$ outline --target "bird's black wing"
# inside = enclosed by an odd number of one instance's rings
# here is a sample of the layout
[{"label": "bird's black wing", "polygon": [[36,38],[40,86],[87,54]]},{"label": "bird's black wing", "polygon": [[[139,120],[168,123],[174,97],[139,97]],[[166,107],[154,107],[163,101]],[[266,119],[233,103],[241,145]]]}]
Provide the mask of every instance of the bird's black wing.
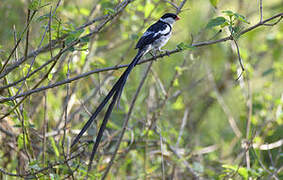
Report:
[{"label": "bird's black wing", "polygon": [[166,35],[171,32],[171,26],[168,24],[161,21],[159,21],[149,27],[147,30],[139,40],[135,48],[138,49],[142,49],[146,47],[147,45],[151,44],[156,40],[160,38],[161,36]]}]

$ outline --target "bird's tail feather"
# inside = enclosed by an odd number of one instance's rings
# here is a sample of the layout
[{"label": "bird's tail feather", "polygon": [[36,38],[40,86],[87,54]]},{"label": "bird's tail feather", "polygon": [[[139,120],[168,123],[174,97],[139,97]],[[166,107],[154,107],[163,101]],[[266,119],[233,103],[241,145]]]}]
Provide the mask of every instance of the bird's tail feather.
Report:
[{"label": "bird's tail feather", "polygon": [[132,62],[133,64],[133,65],[125,75],[123,78],[123,82],[122,80],[120,87],[121,86],[117,99],[117,106],[121,105],[120,104],[120,100],[123,89],[127,80],[128,76],[133,68],[135,65],[136,67],[136,65],[141,57],[145,54],[145,51],[141,50],[139,50],[139,51],[135,57]]},{"label": "bird's tail feather", "polygon": [[90,158],[89,166],[88,169],[90,170],[92,163],[93,160],[97,150],[107,124],[108,120],[110,116],[114,106],[116,102],[119,98],[121,94],[127,78],[131,71],[138,62],[141,57],[142,57],[144,53],[143,51],[139,51],[135,58],[134,58],[132,62],[125,71],[119,79],[118,82],[121,78],[121,81],[118,86],[110,104],[108,107],[98,133]]},{"label": "bird's tail feather", "polygon": [[114,85],[107,95],[90,118],[86,123],[71,145],[72,148],[78,141],[92,123],[96,117],[101,111],[109,100],[114,94],[114,96],[108,108],[101,126],[97,137],[96,140],[91,157],[91,161],[92,161],[102,136],[108,120],[111,113],[114,105],[117,100],[121,94],[126,81],[131,71],[138,62],[141,57],[145,54],[145,50],[139,50],[137,54],[130,64],[118,80]]},{"label": "bird's tail feather", "polygon": [[105,129],[109,118],[114,106],[117,99],[119,95],[119,90],[117,90],[114,95],[110,104],[111,105],[109,105],[103,120],[99,130],[98,134],[96,138],[95,144],[94,144],[90,158],[88,169],[88,171],[90,171],[93,160],[97,150],[100,142],[103,135],[104,129]]}]

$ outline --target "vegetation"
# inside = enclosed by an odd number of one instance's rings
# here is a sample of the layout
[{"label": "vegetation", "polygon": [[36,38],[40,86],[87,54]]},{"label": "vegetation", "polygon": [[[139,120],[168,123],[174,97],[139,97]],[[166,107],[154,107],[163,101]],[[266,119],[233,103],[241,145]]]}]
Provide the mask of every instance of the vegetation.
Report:
[{"label": "vegetation", "polygon": [[[0,175],[1,179],[144,179],[283,179],[283,159],[282,155],[283,135],[283,48],[283,8],[281,0],[257,1],[229,0],[191,1],[183,0],[67,0],[2,0],[0,4],[0,104]],[[172,38],[165,47],[169,52],[153,57],[146,55],[130,74],[119,104],[114,109],[109,121],[91,170],[88,172],[88,164],[94,141],[106,110],[101,113],[91,128],[76,147],[71,149],[70,144],[112,86],[135,55],[135,44],[146,28],[166,12],[177,12],[182,19],[175,24]]]}]

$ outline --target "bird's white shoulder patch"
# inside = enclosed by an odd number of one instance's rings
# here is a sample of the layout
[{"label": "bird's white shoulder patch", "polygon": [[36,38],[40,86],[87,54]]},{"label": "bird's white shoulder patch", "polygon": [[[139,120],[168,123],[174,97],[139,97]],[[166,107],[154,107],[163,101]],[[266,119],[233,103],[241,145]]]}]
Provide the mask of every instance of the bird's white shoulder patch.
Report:
[{"label": "bird's white shoulder patch", "polygon": [[165,29],[159,32],[160,34],[164,35],[170,33],[171,28],[167,25]]}]

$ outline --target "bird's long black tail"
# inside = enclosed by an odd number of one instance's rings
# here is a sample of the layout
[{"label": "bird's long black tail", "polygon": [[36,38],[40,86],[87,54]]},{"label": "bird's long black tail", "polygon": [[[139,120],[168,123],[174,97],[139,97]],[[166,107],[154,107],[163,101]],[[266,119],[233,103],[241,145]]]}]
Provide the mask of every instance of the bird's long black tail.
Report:
[{"label": "bird's long black tail", "polygon": [[143,50],[139,50],[137,54],[130,64],[115,84],[104,99],[90,118],[86,123],[80,132],[76,137],[71,146],[72,147],[78,142],[81,137],[86,131],[91,124],[104,107],[106,104],[111,98],[113,96],[112,100],[107,110],[100,128],[94,145],[90,159],[89,167],[89,169],[91,165],[95,154],[97,150],[98,146],[100,142],[107,123],[114,106],[120,94],[121,94],[126,81],[131,71],[145,53],[145,51]]}]

